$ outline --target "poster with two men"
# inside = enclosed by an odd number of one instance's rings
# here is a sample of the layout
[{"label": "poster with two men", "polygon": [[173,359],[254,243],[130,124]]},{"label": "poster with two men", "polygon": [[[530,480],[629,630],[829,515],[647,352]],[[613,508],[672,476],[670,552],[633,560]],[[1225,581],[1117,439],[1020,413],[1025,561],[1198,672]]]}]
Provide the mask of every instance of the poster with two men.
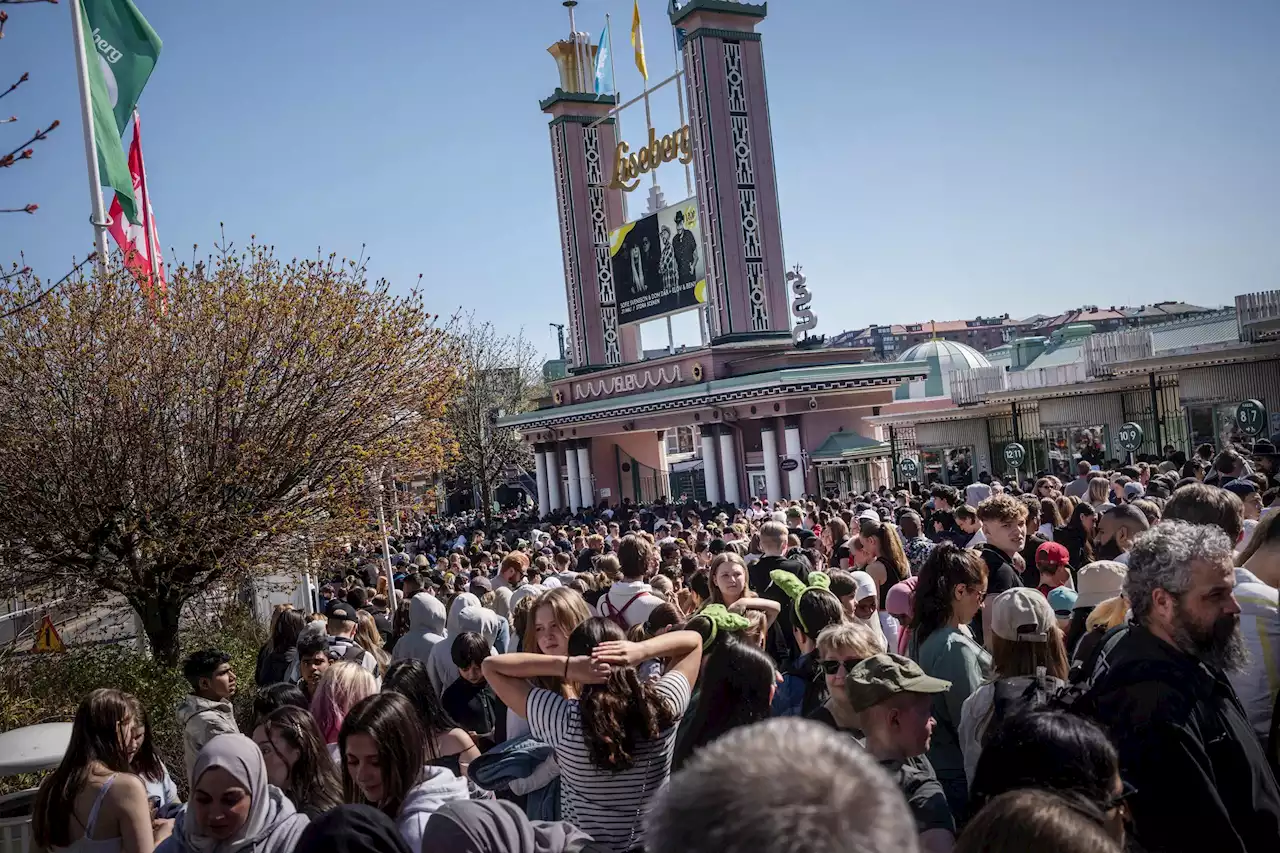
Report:
[{"label": "poster with two men", "polygon": [[705,260],[700,240],[696,198],[691,198],[619,227],[609,236],[613,276],[618,302],[618,320],[620,324],[649,320],[692,308],[707,301]]}]

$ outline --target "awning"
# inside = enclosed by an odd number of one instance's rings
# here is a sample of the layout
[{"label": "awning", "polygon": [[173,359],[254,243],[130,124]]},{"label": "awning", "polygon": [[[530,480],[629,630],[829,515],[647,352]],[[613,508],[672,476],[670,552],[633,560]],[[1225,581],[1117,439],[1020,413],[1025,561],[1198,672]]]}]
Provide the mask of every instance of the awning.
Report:
[{"label": "awning", "polygon": [[832,433],[809,457],[814,464],[823,464],[872,461],[891,457],[891,449],[888,442],[874,440],[853,432],[839,431]]},{"label": "awning", "polygon": [[704,462],[702,458],[693,458],[670,463],[669,468],[670,473],[674,474],[687,472],[704,468]]}]

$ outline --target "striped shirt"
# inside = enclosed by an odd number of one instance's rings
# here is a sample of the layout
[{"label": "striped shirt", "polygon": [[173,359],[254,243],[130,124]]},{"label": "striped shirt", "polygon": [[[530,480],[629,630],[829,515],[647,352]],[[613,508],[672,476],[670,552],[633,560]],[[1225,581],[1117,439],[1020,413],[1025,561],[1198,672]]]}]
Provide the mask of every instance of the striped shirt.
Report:
[{"label": "striped shirt", "polygon": [[[533,689],[528,698],[528,720],[533,736],[553,746],[561,774],[561,817],[589,834],[599,844],[619,853],[640,847],[642,840],[642,822],[648,802],[666,782],[669,776],[677,729],[674,725],[654,739],[639,743],[633,753],[635,761],[630,769],[617,773],[599,768],[592,761],[584,738],[578,703],[547,690]],[[656,680],[657,692],[670,706],[677,718],[685,714],[690,700],[690,685],[681,673],[672,671]]]}]

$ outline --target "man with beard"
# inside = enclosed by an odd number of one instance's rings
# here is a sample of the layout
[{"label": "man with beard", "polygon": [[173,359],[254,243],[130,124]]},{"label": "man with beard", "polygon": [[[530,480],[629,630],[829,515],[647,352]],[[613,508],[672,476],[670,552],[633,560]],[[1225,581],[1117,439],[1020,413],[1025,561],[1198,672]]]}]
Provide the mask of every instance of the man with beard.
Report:
[{"label": "man with beard", "polygon": [[1122,778],[1137,789],[1128,800],[1138,844],[1148,850],[1208,850],[1236,853],[1273,849],[1280,834],[1280,791],[1264,752],[1226,675],[1243,669],[1248,658],[1239,628],[1240,607],[1233,593],[1234,578],[1232,542],[1217,526],[1166,520],[1135,539],[1124,589],[1133,611],[1132,623],[1105,655],[1105,665],[1080,705],[1108,728],[1119,752]]},{"label": "man with beard", "polygon": [[1093,540],[1094,560],[1111,560],[1127,566],[1133,541],[1151,526],[1141,510],[1128,504],[1122,504],[1106,511],[1096,525]]}]

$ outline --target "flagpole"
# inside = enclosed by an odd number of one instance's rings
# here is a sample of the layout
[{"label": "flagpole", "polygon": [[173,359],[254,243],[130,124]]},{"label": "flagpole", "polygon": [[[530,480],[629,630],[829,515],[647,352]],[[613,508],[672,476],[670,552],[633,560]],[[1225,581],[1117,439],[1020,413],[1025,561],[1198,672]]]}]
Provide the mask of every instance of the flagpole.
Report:
[{"label": "flagpole", "polygon": [[134,128],[134,134],[139,152],[140,180],[142,215],[145,231],[146,247],[150,270],[150,279],[147,294],[149,298],[153,295],[158,281],[155,250],[154,250],[152,230],[153,226],[152,217],[148,197],[145,162],[140,137],[140,117],[136,107],[133,112]]},{"label": "flagpole", "polygon": [[[614,55],[615,51],[612,45],[611,18],[610,14],[606,12],[606,30],[609,48],[608,57],[610,64],[610,75],[614,90],[613,94],[621,101],[620,95],[617,90],[617,84],[616,69],[614,63]],[[622,140],[621,115],[620,110],[614,113],[615,129],[615,141]],[[627,206],[627,199],[628,193],[622,192],[622,217],[624,222],[628,219]]]},{"label": "flagpole", "polygon": [[70,5],[76,52],[77,76],[79,88],[82,123],[92,209],[92,223],[94,227],[96,248],[100,270],[105,274],[109,269],[109,256],[107,238],[108,219],[103,201],[96,145],[94,137],[94,124],[91,103],[90,82],[80,0],[74,0]]}]

